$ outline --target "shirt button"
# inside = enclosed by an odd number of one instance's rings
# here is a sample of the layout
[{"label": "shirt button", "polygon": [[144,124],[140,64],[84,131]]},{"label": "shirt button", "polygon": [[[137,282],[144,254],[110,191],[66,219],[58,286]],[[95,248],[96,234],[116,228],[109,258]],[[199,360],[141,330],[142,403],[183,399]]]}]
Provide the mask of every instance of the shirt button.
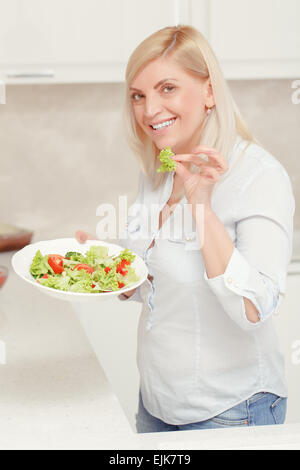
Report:
[{"label": "shirt button", "polygon": [[232,278],[228,277],[230,278],[227,278],[227,282],[230,283],[232,283]]},{"label": "shirt button", "polygon": [[190,239],[190,237],[186,236],[186,240],[189,241]]}]

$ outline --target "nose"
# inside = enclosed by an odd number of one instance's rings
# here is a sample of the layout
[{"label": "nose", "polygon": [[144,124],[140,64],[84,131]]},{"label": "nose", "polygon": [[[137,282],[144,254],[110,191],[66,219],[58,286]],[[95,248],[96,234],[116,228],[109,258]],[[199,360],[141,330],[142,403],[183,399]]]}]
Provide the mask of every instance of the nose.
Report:
[{"label": "nose", "polygon": [[152,120],[155,116],[161,112],[162,108],[162,104],[159,96],[155,95],[148,95],[145,99],[144,117],[148,120]]}]

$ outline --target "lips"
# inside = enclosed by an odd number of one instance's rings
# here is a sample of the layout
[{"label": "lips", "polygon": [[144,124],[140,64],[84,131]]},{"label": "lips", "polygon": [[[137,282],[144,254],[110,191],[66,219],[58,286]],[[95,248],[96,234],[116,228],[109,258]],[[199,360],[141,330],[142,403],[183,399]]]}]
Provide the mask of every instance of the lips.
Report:
[{"label": "lips", "polygon": [[173,117],[167,118],[160,121],[159,122],[151,123],[149,125],[153,130],[154,128],[153,129],[154,124],[155,126],[163,123],[169,121],[178,119],[174,116]]}]

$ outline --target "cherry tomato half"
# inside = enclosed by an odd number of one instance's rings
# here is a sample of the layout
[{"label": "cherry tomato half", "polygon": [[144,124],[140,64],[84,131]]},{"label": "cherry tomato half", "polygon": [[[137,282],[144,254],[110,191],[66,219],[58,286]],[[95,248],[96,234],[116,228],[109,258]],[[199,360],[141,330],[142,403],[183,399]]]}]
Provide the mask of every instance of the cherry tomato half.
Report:
[{"label": "cherry tomato half", "polygon": [[49,265],[53,270],[55,274],[61,274],[64,270],[63,265],[63,261],[64,257],[60,255],[54,254],[50,254],[48,258],[48,263]]},{"label": "cherry tomato half", "polygon": [[82,263],[78,264],[72,269],[74,270],[76,270],[74,269],[79,270],[83,269],[90,274],[91,274],[96,270],[90,266],[86,264]]}]

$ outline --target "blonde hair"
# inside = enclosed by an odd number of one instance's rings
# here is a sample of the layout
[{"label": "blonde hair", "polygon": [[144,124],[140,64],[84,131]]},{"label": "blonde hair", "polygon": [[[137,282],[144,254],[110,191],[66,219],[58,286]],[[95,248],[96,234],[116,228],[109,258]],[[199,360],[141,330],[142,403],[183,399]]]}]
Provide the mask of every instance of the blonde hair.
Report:
[{"label": "blonde hair", "polygon": [[[194,27],[186,25],[177,25],[179,26],[166,27],[154,33],[141,42],[133,52],[129,58],[126,70],[126,90],[123,111],[126,138],[129,146],[140,162],[144,173],[148,176],[155,189],[164,181],[165,174],[155,172],[161,162],[156,158],[160,151],[136,122],[133,109],[129,88],[133,80],[140,70],[151,61],[160,58],[170,58],[186,70],[186,72],[203,79],[210,78],[215,102],[215,106],[211,109],[211,113],[206,117],[201,129],[200,143],[215,148],[227,160],[238,135],[250,143],[255,141],[253,134],[242,117],[227,85],[216,57],[205,37]],[[199,171],[199,167],[194,167],[193,172]],[[220,178],[217,185],[224,179]]]}]

